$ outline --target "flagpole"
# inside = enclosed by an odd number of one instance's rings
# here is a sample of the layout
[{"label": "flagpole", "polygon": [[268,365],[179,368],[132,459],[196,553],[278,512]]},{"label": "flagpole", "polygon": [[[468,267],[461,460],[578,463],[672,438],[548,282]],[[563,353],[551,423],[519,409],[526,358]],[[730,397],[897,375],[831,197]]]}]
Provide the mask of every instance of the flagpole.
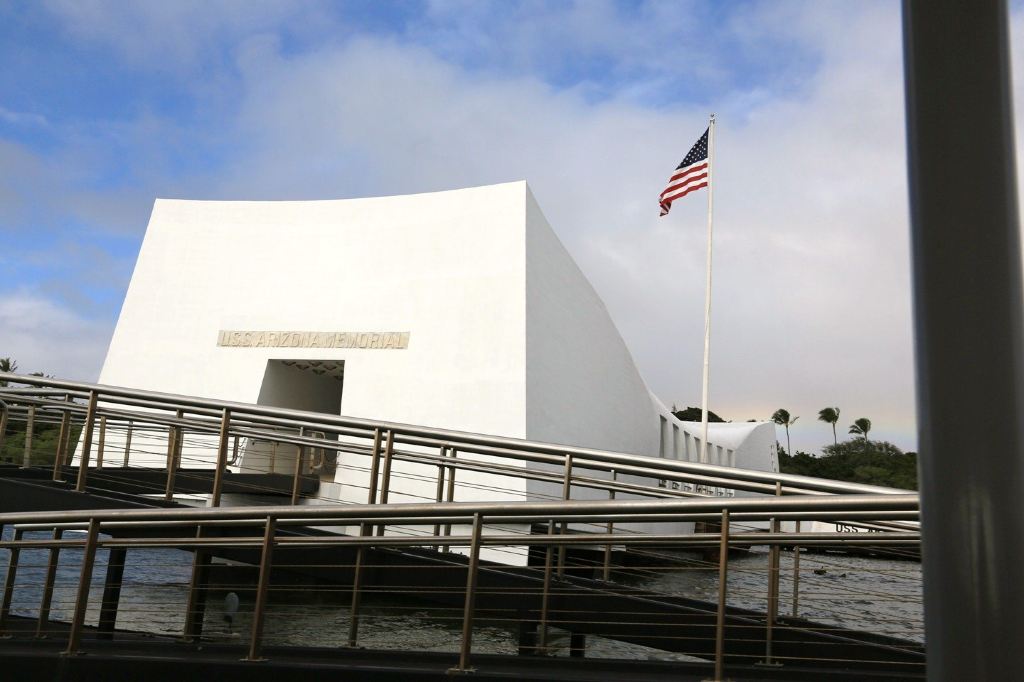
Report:
[{"label": "flagpole", "polygon": [[702,428],[700,462],[705,465],[708,460],[708,418],[710,335],[711,313],[712,259],[713,196],[714,148],[715,115],[711,114],[709,119],[708,142],[708,188],[706,279],[704,349],[703,362],[702,403]]}]

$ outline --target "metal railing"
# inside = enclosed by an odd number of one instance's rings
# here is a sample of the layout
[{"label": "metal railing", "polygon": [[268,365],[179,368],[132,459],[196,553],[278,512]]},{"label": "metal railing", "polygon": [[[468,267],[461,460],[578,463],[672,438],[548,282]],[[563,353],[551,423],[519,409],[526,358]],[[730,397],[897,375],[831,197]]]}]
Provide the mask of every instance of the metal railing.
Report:
[{"label": "metal railing", "polygon": [[[917,518],[916,495],[821,495],[778,498],[395,504],[10,513],[0,515],[0,523],[11,530],[0,546],[10,552],[0,611],[0,634],[62,638],[67,655],[87,649],[93,639],[132,639],[130,632],[114,632],[118,622],[136,630],[140,620],[175,609],[178,637],[196,643],[212,625],[205,605],[214,586],[210,584],[211,556],[241,553],[256,568],[251,580],[222,583],[219,589],[243,594],[246,661],[263,660],[267,638],[280,640],[281,622],[293,623],[296,612],[274,606],[274,595],[302,591],[333,594],[348,606],[333,605],[335,628],[323,633],[327,619],[317,619],[316,629],[334,645],[366,645],[359,628],[382,611],[418,611],[447,627],[454,671],[469,671],[474,666],[474,633],[504,631],[521,653],[550,653],[558,632],[571,632],[569,654],[582,654],[584,636],[650,644],[667,651],[714,660],[715,680],[724,679],[726,666],[751,663],[800,665],[879,665],[919,674],[924,666],[914,635],[878,642],[879,622],[907,617],[905,613],[883,613],[862,628],[876,631],[860,659],[852,661],[842,612],[831,626],[779,615],[784,587],[791,589],[794,613],[800,596],[801,563],[788,574],[778,562],[779,549],[842,547],[885,552],[918,545],[916,531],[826,534],[778,531],[781,518],[807,523],[851,515],[865,522]],[[176,598],[118,611],[129,558],[171,549],[195,553],[187,584],[177,585]],[[640,570],[657,573],[662,582],[648,580],[643,590],[636,586],[637,565],[624,585],[595,579],[597,558],[611,543],[651,558]],[[54,622],[54,599],[58,561],[75,549],[77,578],[64,585],[66,625]],[[651,523],[662,530],[648,534],[612,532],[556,534],[553,529],[576,522],[603,529],[608,525]],[[853,558],[806,554],[802,579],[845,570]],[[334,580],[275,586],[270,578],[282,571],[309,572],[311,555],[326,558],[315,567]],[[482,553],[511,548],[532,553],[538,560],[516,571],[483,559]],[[879,588],[862,586],[843,595],[850,602],[878,601]],[[756,546],[768,548],[767,563],[729,553]],[[362,528],[358,535],[308,534],[302,528]],[[97,610],[93,572],[97,564],[107,563]],[[374,528],[422,528],[424,535],[374,534]],[[34,621],[34,627],[13,628],[12,605]],[[675,530],[680,520],[705,524],[701,532],[684,535]],[[802,589],[805,609],[819,596],[813,580]],[[391,583],[369,581],[371,574],[400,569]],[[768,522],[768,530],[736,533],[737,525]],[[703,610],[677,601],[704,597],[715,606]],[[694,567],[694,552],[716,552],[713,561]],[[748,606],[756,591],[763,610],[737,610],[736,602]],[[35,568],[35,580],[19,582],[19,571]],[[794,650],[794,633],[801,633],[810,643]],[[441,547],[458,549],[467,556],[432,552]],[[695,587],[690,579],[694,571],[703,576],[702,587]],[[581,553],[568,562],[557,558],[564,551]],[[919,610],[921,601],[903,593],[902,598]],[[659,626],[668,613],[680,623]],[[516,532],[525,526],[547,532]],[[752,572],[764,579],[752,584]]]},{"label": "metal railing", "polygon": [[[9,618],[21,553],[50,552],[38,565],[37,633],[44,632],[63,594],[70,626],[68,652],[78,647],[88,612],[105,638],[112,633],[126,554],[180,548],[194,552],[180,634],[194,640],[201,632],[211,555],[248,550],[261,576],[273,568],[303,572],[309,566],[288,564],[275,549],[347,548],[349,554],[329,568],[350,575],[347,642],[359,643],[363,600],[397,596],[464,599],[459,613],[431,608],[431,620],[461,623],[459,669],[466,669],[472,645],[472,623],[482,621],[476,598],[492,603],[504,589],[478,585],[480,561],[517,566],[535,578],[517,596],[537,603],[527,616],[484,607],[485,621],[517,629],[518,651],[551,652],[553,631],[571,632],[569,653],[581,652],[579,630],[612,639],[639,640],[678,653],[735,661],[799,662],[800,656],[773,649],[775,627],[789,628],[784,619],[812,613],[819,634],[850,621],[858,603],[879,598],[875,587],[903,569],[851,566],[850,547],[898,558],[917,542],[916,496],[898,490],[383,422],[41,378],[0,374],[0,379],[29,386],[0,388],[0,443],[16,423],[27,444],[19,458],[22,467],[48,466],[48,476],[82,491],[123,488],[158,499],[183,501],[182,492],[202,488],[201,499],[215,509],[1,516],[0,523],[15,524],[10,563],[0,615],[0,625]],[[702,596],[718,604],[718,618],[727,616],[726,598],[761,613],[716,632],[708,622],[685,635],[632,635],[613,624],[666,616],[640,610],[605,621],[563,606],[576,589],[593,596],[592,588],[563,584],[583,574],[624,591],[631,584],[651,585],[674,599]],[[412,581],[376,591],[365,579],[376,553],[400,548],[440,550],[428,563],[448,556],[448,571],[465,571],[465,586],[444,590]],[[262,628],[276,589],[258,581],[235,588],[250,596],[250,658],[257,658],[263,646]],[[79,582],[54,598],[54,574],[62,547],[83,550]],[[224,490],[289,499],[290,507],[224,507]],[[313,478],[360,489],[366,503],[310,494],[306,482]],[[95,552],[109,555],[101,609],[87,612]],[[251,452],[261,452],[274,483],[238,476]],[[823,582],[855,571],[880,575],[844,589]],[[455,502],[466,499],[522,497],[528,481],[541,485],[528,491],[533,502]],[[763,641],[757,654],[728,652],[753,634]],[[899,579],[901,599],[919,592],[919,578]],[[730,548],[765,547],[729,564]],[[154,529],[185,527],[187,536],[153,537]],[[316,526],[325,536],[288,535],[298,526]],[[851,532],[807,533],[815,521]],[[847,553],[839,558],[807,551],[839,546]],[[878,633],[886,624],[876,618],[864,626]],[[711,588],[707,578],[720,570],[722,578]],[[827,605],[839,595],[845,606]],[[370,572],[389,570],[386,561]],[[334,462],[338,476],[326,475]],[[165,622],[150,611],[149,621]],[[688,576],[702,576],[699,587]]]},{"label": "metal railing", "polygon": [[[892,494],[907,492],[873,486],[634,455],[409,425],[36,377],[0,374],[0,380],[29,386],[0,388],[0,447],[9,421],[24,421],[27,444],[41,423],[59,431],[53,466],[53,480],[60,480],[76,460],[75,489],[82,492],[97,476],[116,483],[117,474],[104,468],[157,467],[167,474],[162,488],[150,492],[172,500],[182,475],[195,477],[194,467],[214,468],[210,497],[213,506],[221,505],[225,475],[230,469],[278,473],[284,467],[292,478],[291,503],[304,501],[301,479],[315,476],[330,483],[330,452],[343,472],[339,479],[348,490],[347,502],[430,501],[510,497],[538,499],[683,498],[713,495]],[[263,458],[255,468],[246,464],[264,447]],[[22,466],[33,464],[30,446],[26,445]],[[269,492],[253,486],[252,493]]]}]

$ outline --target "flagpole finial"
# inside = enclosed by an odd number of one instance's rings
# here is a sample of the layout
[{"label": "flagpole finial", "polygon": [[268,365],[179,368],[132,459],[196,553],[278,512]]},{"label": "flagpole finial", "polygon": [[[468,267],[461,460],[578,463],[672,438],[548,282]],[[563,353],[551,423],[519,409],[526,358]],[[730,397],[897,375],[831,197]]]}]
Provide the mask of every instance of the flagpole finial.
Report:
[{"label": "flagpole finial", "polygon": [[710,115],[709,117],[711,121],[714,121],[716,116],[715,113],[710,113]]}]

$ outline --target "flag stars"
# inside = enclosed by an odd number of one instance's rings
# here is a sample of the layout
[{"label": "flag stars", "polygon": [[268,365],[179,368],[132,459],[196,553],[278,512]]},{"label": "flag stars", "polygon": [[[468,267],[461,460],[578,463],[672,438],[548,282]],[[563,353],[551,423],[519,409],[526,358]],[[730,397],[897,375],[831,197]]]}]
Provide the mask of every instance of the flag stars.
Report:
[{"label": "flag stars", "polygon": [[662,216],[666,215],[669,211],[673,201],[691,192],[708,186],[708,142],[709,128],[704,133],[693,146],[676,169],[659,199]]}]

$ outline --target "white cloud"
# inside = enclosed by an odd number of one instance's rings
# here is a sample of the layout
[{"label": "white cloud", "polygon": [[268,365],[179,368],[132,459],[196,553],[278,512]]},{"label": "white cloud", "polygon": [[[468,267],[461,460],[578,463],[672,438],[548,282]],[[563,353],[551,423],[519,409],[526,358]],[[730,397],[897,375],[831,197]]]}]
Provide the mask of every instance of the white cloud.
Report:
[{"label": "white cloud", "polygon": [[20,373],[39,371],[62,378],[95,381],[98,375],[112,331],[108,323],[84,318],[72,310],[48,298],[24,290],[0,294],[0,356],[9,357],[18,362]]},{"label": "white cloud", "polygon": [[[655,198],[670,170],[703,129],[705,112],[681,107],[654,109],[619,99],[591,102],[582,90],[558,90],[534,78],[488,77],[446,62],[424,48],[367,38],[347,45],[288,57],[263,40],[241,57],[246,96],[240,110],[241,134],[255,142],[217,182],[224,195],[330,197],[425,191],[527,178],[546,214],[605,300],[652,388],[669,403],[699,404],[702,329],[705,198],[687,198],[665,219],[657,219]],[[893,11],[866,11],[813,38],[823,52],[820,71],[782,98],[736,92],[720,110],[716,215],[716,271],[712,383],[713,409],[735,419],[765,418],[782,405],[805,419],[793,432],[794,447],[815,450],[830,439],[828,426],[811,421],[819,408],[838,403],[844,415],[872,417],[878,435],[913,447],[912,357],[899,17]]]},{"label": "white cloud", "polygon": [[77,40],[109,47],[135,67],[192,74],[207,67],[221,49],[244,36],[266,30],[282,30],[287,27],[317,32],[329,30],[333,24],[321,3],[304,0],[218,0],[214,3],[203,0],[177,0],[173,2],[150,2],[128,3],[111,0],[47,0],[43,5],[70,36]]},{"label": "white cloud", "polygon": [[49,124],[45,117],[35,113],[15,111],[0,106],[0,120],[12,125],[21,126],[40,126],[44,127]]},{"label": "white cloud", "polygon": [[[302,32],[302,21],[280,5],[261,6],[252,19],[238,20],[240,5],[179,4],[147,14],[150,4],[129,7],[125,17],[111,18],[108,4],[59,4],[74,35],[112,45],[122,54],[145,63],[162,50],[185,70],[209,67],[199,56],[230,43],[231,69],[241,75],[221,97],[236,97],[236,108],[210,128],[179,129],[173,120],[137,120],[112,133],[129,153],[138,186],[126,191],[76,191],[68,203],[81,214],[142,228],[149,210],[147,194],[233,198],[333,198],[429,191],[527,178],[551,223],[603,297],[650,385],[668,403],[699,405],[702,332],[705,200],[701,194],[681,201],[666,220],[657,218],[656,196],[669,172],[704,128],[707,110],[703,104],[650,106],[643,99],[664,85],[655,67],[659,56],[673,69],[679,62],[657,48],[674,29],[696,40],[684,11],[667,20],[672,4],[646,4],[637,21],[616,23],[607,4],[524,5],[502,34],[482,32],[479,4],[438,3],[429,27],[399,39],[320,40],[314,47],[287,47],[277,23]],[[712,408],[731,419],[766,418],[779,406],[802,418],[791,431],[794,447],[813,451],[831,440],[831,428],[814,420],[820,407],[839,405],[846,423],[864,415],[874,420],[873,436],[915,446],[900,22],[897,4],[758,3],[728,16],[727,32],[746,60],[799,61],[799,68],[765,69],[766,81],[736,85],[726,62],[701,61],[696,79],[725,94],[714,102],[719,115]],[[609,59],[613,67],[643,75],[595,99],[589,82],[557,88],[539,61],[573,51]],[[216,135],[227,150],[223,164],[183,173],[175,168],[175,154]],[[84,173],[92,157],[87,146],[62,172]],[[207,102],[207,85],[197,84],[198,107]],[[90,347],[97,368],[106,342]],[[1014,15],[1014,36],[1023,35],[1020,13]],[[1018,80],[1024,72],[1019,51],[1014,56]],[[571,47],[547,49],[560,40]]]}]

